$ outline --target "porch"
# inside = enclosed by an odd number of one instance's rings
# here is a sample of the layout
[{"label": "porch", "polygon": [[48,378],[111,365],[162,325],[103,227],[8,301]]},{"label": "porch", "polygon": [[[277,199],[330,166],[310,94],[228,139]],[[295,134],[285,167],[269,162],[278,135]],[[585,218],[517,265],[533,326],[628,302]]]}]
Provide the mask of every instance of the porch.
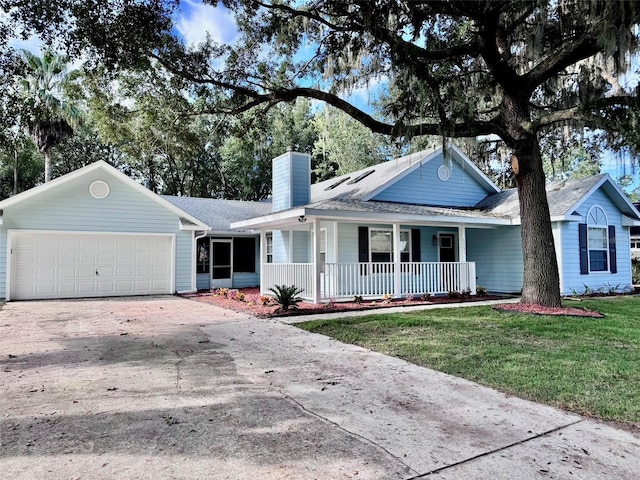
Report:
[{"label": "porch", "polygon": [[263,263],[261,267],[262,276],[261,283],[261,293],[270,294],[269,289],[277,285],[294,285],[302,290],[301,296],[306,300],[314,303],[345,300],[350,300],[357,296],[374,299],[389,295],[394,298],[412,296],[446,294],[450,292],[465,292],[476,293],[476,262],[355,262],[353,263]]}]

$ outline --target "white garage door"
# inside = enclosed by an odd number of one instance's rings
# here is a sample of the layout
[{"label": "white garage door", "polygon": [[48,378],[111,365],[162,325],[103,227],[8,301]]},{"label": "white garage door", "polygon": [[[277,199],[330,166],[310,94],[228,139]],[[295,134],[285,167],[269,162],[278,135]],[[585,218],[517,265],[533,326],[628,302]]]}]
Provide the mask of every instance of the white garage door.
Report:
[{"label": "white garage door", "polygon": [[160,294],[172,293],[172,237],[155,235],[91,234],[66,234],[42,232],[11,232],[11,257],[10,296],[11,300],[94,297]]}]

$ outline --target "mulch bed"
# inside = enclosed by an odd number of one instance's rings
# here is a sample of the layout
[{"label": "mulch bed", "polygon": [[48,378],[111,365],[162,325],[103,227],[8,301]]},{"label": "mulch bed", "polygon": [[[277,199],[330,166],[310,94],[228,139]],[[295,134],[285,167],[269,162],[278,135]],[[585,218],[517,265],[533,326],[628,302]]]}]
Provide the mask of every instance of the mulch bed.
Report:
[{"label": "mulch bed", "polygon": [[[431,297],[428,301],[423,301],[418,298],[407,300],[385,300],[365,301],[361,303],[351,302],[335,302],[319,304],[300,302],[296,310],[282,311],[273,303],[266,305],[262,304],[259,287],[239,289],[230,289],[227,295],[222,295],[217,292],[204,291],[192,294],[185,294],[184,297],[203,302],[211,303],[233,311],[244,312],[262,318],[313,314],[381,309],[392,307],[406,307],[410,306],[470,302],[505,298],[491,295],[467,297],[463,299],[453,299],[446,296]],[[242,301],[237,298],[239,292],[245,297]]]},{"label": "mulch bed", "polygon": [[535,304],[513,303],[511,304],[496,304],[493,308],[497,310],[518,313],[525,313],[541,315],[564,316],[575,316],[595,318],[604,318],[605,316],[601,313],[596,311],[575,307],[567,307],[555,308],[545,307]]}]

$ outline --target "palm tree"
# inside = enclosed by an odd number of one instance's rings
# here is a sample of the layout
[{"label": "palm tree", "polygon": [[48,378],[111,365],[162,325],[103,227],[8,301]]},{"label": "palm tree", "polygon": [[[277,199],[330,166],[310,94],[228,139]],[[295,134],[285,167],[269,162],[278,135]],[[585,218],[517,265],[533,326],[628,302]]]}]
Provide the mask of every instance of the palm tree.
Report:
[{"label": "palm tree", "polygon": [[73,134],[75,129],[80,125],[81,120],[78,108],[67,100],[64,90],[77,71],[69,72],[67,68],[67,57],[56,54],[47,49],[43,53],[41,58],[26,50],[22,50],[22,56],[27,68],[27,74],[19,80],[20,90],[25,99],[27,113],[24,124],[35,145],[45,158],[45,183],[51,179],[51,149]]}]

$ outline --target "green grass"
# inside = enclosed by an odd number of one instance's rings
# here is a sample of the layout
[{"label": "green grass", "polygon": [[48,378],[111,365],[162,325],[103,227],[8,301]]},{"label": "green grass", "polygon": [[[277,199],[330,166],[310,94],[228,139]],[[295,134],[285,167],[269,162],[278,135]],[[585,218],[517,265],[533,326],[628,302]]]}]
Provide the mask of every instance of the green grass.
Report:
[{"label": "green grass", "polygon": [[465,378],[515,395],[593,417],[640,426],[640,296],[585,300],[575,305],[599,311],[607,315],[603,319],[563,316],[543,316],[500,312],[484,306],[420,311],[400,314],[381,314],[337,320],[319,320],[298,324],[301,328],[401,358],[413,363]]}]

